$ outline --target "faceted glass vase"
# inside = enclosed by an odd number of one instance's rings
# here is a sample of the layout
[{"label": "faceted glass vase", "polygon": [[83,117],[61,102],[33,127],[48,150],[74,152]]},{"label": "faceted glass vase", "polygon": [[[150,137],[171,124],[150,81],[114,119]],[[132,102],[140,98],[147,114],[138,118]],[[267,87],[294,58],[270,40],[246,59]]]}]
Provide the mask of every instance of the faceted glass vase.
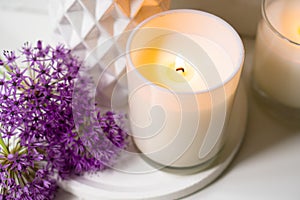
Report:
[{"label": "faceted glass vase", "polygon": [[[129,33],[125,33],[131,30],[138,24],[145,19],[155,14],[169,9],[170,4],[170,0],[49,0],[50,8],[50,16],[52,20],[55,36],[59,41],[63,41],[76,55],[85,60],[85,63],[90,70],[97,87],[96,99],[99,99],[99,104],[106,106],[121,106],[127,103],[127,88],[126,81],[124,77],[125,69],[125,60],[119,53],[124,52],[126,40]],[[114,95],[114,100],[111,99]]]}]

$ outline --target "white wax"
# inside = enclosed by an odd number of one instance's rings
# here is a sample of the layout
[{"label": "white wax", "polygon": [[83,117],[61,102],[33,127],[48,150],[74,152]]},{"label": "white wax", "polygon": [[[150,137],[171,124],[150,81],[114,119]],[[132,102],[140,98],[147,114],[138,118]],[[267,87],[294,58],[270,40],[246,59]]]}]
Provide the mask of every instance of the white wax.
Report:
[{"label": "white wax", "polygon": [[[256,52],[254,64],[254,79],[258,87],[271,97],[285,105],[296,108],[300,108],[300,46],[292,43],[284,39],[272,30],[270,28],[266,22],[262,20],[259,25],[258,29],[256,45]],[[270,22],[275,29],[289,40],[300,43],[300,0],[289,0],[287,1],[275,1],[267,6],[266,13]]]}]

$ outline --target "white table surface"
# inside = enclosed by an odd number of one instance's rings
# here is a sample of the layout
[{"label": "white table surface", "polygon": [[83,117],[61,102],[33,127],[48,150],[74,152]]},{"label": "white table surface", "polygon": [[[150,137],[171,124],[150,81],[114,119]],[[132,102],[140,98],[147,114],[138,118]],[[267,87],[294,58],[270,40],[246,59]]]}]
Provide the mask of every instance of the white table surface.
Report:
[{"label": "white table surface", "polygon": [[[200,199],[211,200],[267,200],[265,199],[280,200],[284,199],[293,200],[300,200],[300,128],[284,122],[284,120],[273,117],[266,113],[264,109],[252,96],[249,87],[249,78],[251,74],[251,69],[254,47],[254,40],[250,38],[242,38],[247,52],[243,75],[243,79],[248,87],[249,101],[249,117],[245,140],[239,153],[234,161],[231,165],[220,178],[209,186],[202,190],[183,199],[192,200]],[[38,13],[24,12],[20,11],[16,12],[10,9],[4,9],[0,7],[0,52],[4,49],[9,50],[16,50],[26,41],[34,42],[39,39],[51,44],[51,29],[49,25],[49,17],[44,13]],[[56,200],[76,200],[79,199],[63,191],[59,191]]]}]

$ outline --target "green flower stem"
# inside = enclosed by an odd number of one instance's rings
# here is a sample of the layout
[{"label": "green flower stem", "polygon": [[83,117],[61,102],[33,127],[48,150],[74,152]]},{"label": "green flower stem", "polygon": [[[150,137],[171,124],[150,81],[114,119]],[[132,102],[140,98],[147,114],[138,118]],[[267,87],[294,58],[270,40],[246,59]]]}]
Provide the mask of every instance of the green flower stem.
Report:
[{"label": "green flower stem", "polygon": [[3,140],[1,132],[0,133],[0,144],[5,154],[8,155],[9,153],[9,151],[4,141]]}]

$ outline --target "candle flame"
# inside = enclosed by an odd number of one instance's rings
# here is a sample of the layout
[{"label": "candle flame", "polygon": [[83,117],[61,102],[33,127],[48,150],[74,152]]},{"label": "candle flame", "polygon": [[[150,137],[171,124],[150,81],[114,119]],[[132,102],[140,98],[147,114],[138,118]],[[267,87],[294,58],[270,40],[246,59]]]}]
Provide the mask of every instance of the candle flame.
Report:
[{"label": "candle flame", "polygon": [[186,65],[184,61],[184,60],[179,57],[176,57],[175,62],[175,66],[176,72],[178,72],[184,75],[185,71],[185,65]]},{"label": "candle flame", "polygon": [[298,28],[298,33],[300,36],[300,25]]}]

